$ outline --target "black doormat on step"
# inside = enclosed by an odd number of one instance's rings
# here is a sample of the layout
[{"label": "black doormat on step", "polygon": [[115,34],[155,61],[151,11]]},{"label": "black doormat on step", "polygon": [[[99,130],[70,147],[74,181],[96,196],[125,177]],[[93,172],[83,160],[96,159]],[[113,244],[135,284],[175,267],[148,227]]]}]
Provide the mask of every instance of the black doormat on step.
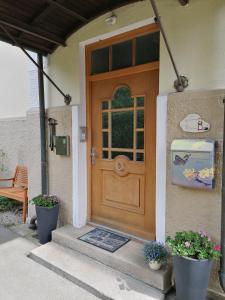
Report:
[{"label": "black doormat on step", "polygon": [[78,238],[80,240],[98,247],[108,251],[112,253],[114,252],[130,241],[130,239],[112,232],[103,229],[97,228],[94,229]]}]

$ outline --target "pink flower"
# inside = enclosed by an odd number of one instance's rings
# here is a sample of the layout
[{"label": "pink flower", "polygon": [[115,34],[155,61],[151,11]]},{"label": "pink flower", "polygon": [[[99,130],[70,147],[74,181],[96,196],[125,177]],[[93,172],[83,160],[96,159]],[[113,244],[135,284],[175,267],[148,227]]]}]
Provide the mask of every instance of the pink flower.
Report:
[{"label": "pink flower", "polygon": [[207,237],[209,242],[210,240],[211,242],[211,237],[208,233],[204,231],[200,231],[199,234],[200,232],[201,237]]},{"label": "pink flower", "polygon": [[214,250],[219,252],[221,249],[220,245],[215,245],[214,248]]},{"label": "pink flower", "polygon": [[187,241],[183,244],[185,244],[185,247],[189,248],[191,246],[190,242]]},{"label": "pink flower", "polygon": [[207,233],[204,231],[200,231],[201,238],[202,237],[207,237]]}]

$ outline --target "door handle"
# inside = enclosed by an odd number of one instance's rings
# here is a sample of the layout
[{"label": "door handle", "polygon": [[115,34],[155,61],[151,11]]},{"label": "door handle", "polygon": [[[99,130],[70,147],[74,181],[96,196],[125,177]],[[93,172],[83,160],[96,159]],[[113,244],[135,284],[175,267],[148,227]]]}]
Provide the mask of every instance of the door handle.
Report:
[{"label": "door handle", "polygon": [[91,149],[91,161],[92,165],[95,165],[96,163],[96,150],[93,146]]}]

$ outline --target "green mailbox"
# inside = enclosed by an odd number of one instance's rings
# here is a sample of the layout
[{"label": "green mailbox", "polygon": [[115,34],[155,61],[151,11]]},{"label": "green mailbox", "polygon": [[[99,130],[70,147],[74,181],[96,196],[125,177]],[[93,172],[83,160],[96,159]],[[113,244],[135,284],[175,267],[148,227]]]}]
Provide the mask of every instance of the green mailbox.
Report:
[{"label": "green mailbox", "polygon": [[70,140],[69,136],[56,136],[55,138],[56,154],[57,155],[69,156],[70,154]]}]

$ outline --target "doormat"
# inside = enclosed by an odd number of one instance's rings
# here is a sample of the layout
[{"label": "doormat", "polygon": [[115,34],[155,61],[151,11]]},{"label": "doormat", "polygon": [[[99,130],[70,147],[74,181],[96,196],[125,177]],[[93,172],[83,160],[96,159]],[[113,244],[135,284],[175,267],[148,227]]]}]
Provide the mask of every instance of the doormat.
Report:
[{"label": "doormat", "polygon": [[98,247],[108,251],[112,253],[114,252],[130,241],[131,240],[125,237],[106,230],[98,228],[96,228],[78,238],[80,240]]}]

